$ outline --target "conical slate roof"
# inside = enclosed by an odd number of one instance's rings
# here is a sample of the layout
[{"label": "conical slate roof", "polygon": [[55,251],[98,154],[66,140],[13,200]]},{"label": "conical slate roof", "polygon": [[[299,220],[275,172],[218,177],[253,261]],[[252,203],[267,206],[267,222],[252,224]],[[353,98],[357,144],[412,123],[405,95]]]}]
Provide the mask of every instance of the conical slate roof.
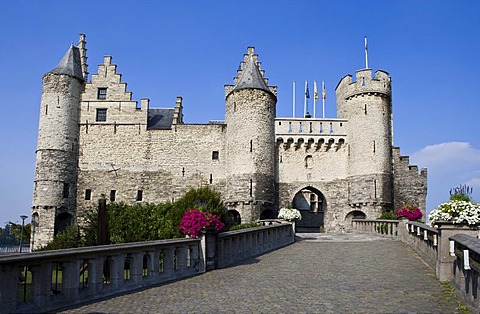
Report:
[{"label": "conical slate roof", "polygon": [[271,93],[270,89],[268,88],[260,71],[252,56],[250,56],[247,61],[243,70],[242,76],[232,91],[243,89],[258,89],[263,90],[269,93]]},{"label": "conical slate roof", "polygon": [[82,80],[83,80],[83,74],[81,65],[81,61],[79,48],[75,47],[72,44],[71,46],[57,66],[57,67],[48,73],[66,74]]}]

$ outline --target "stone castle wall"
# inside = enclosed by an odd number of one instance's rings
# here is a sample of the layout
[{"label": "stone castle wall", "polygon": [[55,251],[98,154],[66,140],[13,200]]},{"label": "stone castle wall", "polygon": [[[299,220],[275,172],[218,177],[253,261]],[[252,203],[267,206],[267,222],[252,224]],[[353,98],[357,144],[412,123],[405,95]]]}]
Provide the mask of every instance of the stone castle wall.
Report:
[{"label": "stone castle wall", "polygon": [[397,210],[406,205],[411,204],[419,207],[423,213],[422,221],[425,221],[426,207],[427,183],[427,168],[422,168],[419,174],[418,166],[414,165],[410,165],[408,156],[402,156],[400,153],[400,148],[396,147],[393,150],[394,178],[394,185],[395,201],[394,208]]},{"label": "stone castle wall", "polygon": [[[377,218],[383,211],[395,208],[407,203],[415,203],[424,210],[426,193],[426,169],[419,174],[416,166],[410,166],[408,157],[400,156],[398,148],[393,150],[391,88],[390,78],[385,71],[377,71],[374,78],[370,69],[357,71],[355,82],[350,75],[344,77],[336,87],[338,119],[276,118],[276,87],[269,86],[252,47],[248,49],[233,85],[225,85],[226,105],[226,123],[206,124],[183,124],[182,97],[177,97],[172,119],[167,126],[157,129],[149,128],[150,101],[144,97],[138,104],[132,97],[110,57],[106,56],[89,83],[82,84],[71,78],[61,78],[63,83],[51,86],[49,74],[45,80],[40,119],[33,209],[41,227],[36,230],[44,240],[51,238],[59,208],[72,208],[71,213],[80,223],[86,211],[97,209],[99,198],[104,197],[109,201],[129,203],[174,201],[191,188],[209,185],[222,194],[228,208],[239,212],[243,222],[258,219],[265,210],[274,213],[282,206],[291,204],[298,193],[315,193],[322,204],[322,212],[308,212],[309,216],[320,218],[326,232],[350,230],[352,217]],[[253,64],[257,75],[250,78],[259,85],[251,87],[249,81],[241,81],[243,72]],[[62,191],[65,182],[69,185],[71,198],[64,198]],[[235,89],[241,83],[246,87]]]}]

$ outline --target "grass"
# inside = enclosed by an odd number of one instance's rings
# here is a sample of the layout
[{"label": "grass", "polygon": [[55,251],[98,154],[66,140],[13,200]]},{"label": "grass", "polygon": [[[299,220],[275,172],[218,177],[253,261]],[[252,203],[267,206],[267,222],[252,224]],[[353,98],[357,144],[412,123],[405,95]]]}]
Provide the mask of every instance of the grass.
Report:
[{"label": "grass", "polygon": [[463,305],[461,301],[459,301],[455,291],[455,288],[451,283],[447,282],[442,282],[442,285],[444,289],[443,294],[445,298],[445,299],[449,304],[452,300],[457,302],[457,310],[461,313],[468,313],[470,312],[469,308],[465,305]]}]

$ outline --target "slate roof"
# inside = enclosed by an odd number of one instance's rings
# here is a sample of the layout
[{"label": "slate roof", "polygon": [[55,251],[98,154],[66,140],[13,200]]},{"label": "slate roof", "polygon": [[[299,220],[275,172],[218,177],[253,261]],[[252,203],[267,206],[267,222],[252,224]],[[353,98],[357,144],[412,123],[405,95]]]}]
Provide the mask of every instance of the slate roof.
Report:
[{"label": "slate roof", "polygon": [[148,110],[148,114],[147,129],[158,130],[171,129],[174,111],[174,108],[155,108]]},{"label": "slate roof", "polygon": [[263,90],[269,93],[271,93],[270,89],[268,88],[260,71],[257,65],[251,56],[248,61],[247,61],[243,70],[242,76],[238,82],[235,86],[233,90],[250,89],[258,89]]},{"label": "slate roof", "polygon": [[81,65],[81,61],[79,48],[75,47],[72,44],[71,46],[59,63],[56,68],[48,73],[66,74],[79,79],[83,80],[83,74]]}]

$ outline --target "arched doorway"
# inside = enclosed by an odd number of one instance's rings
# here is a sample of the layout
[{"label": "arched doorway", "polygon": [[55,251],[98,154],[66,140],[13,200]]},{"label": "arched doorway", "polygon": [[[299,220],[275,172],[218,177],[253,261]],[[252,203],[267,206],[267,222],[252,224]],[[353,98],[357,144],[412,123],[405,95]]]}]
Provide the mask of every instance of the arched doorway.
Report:
[{"label": "arched doorway", "polygon": [[324,214],[326,210],[326,201],[324,195],[317,189],[313,187],[309,186],[302,189],[296,193],[294,197],[292,202],[292,206],[301,211],[302,219],[296,223],[297,229],[298,230],[304,229],[305,231],[316,232],[323,232],[324,224]]},{"label": "arched doorway", "polygon": [[361,211],[357,210],[355,210],[350,212],[346,215],[345,219],[347,226],[351,226],[352,224],[352,219],[366,219],[366,214]]},{"label": "arched doorway", "polygon": [[55,219],[54,234],[55,235],[65,230],[70,226],[73,224],[73,216],[68,213],[65,212],[58,214]]},{"label": "arched doorway", "polygon": [[32,214],[31,227],[31,249],[34,250],[35,248],[35,236],[38,230],[39,224],[39,214],[36,212]]},{"label": "arched doorway", "polygon": [[228,210],[228,218],[231,225],[237,225],[241,224],[241,218],[240,213],[236,210]]}]

